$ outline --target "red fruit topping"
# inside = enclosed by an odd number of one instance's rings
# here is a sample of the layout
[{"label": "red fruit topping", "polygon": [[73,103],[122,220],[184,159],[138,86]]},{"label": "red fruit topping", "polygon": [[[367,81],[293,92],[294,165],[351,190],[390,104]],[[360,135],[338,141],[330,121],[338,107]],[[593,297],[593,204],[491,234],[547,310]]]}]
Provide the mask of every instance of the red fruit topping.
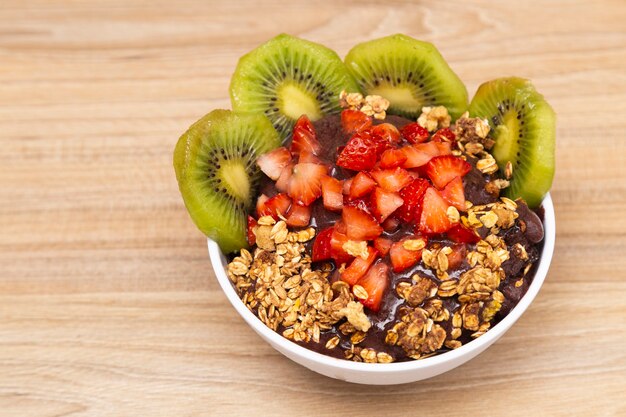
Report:
[{"label": "red fruit topping", "polygon": [[404,168],[415,168],[427,164],[434,156],[447,155],[451,153],[451,148],[449,143],[442,143],[428,142],[419,144],[406,146],[401,149],[407,158],[403,165]]},{"label": "red fruit topping", "polygon": [[367,258],[364,259],[359,256],[355,257],[351,263],[341,274],[341,279],[347,283],[351,285],[356,284],[359,279],[363,277],[377,257],[378,255],[377,250],[371,247],[367,247],[368,254]]},{"label": "red fruit topping", "polygon": [[420,220],[419,230],[425,233],[432,234],[437,234],[445,232],[452,226],[447,216],[448,203],[444,200],[436,189],[430,186],[425,192],[423,200],[423,208]]},{"label": "red fruit topping", "polygon": [[456,135],[448,128],[443,128],[439,130],[433,135],[431,140],[435,142],[447,142],[452,144],[452,145],[456,144]]},{"label": "red fruit topping", "polygon": [[380,308],[381,301],[384,293],[389,283],[388,272],[389,272],[389,268],[387,264],[383,262],[379,262],[370,267],[370,268],[366,274],[357,283],[364,288],[368,294],[368,298],[365,300],[360,300],[363,305],[376,313]]},{"label": "red fruit topping", "polygon": [[462,264],[465,258],[467,252],[466,245],[458,243],[452,246],[452,252],[447,255],[448,261],[448,270],[454,270],[459,268]]},{"label": "red fruit topping", "polygon": [[301,205],[309,205],[322,195],[321,180],[326,174],[327,170],[326,166],[310,163],[300,163],[294,166],[292,175],[289,182],[288,195],[293,198],[295,202]]},{"label": "red fruit topping", "polygon": [[406,222],[411,222],[418,223],[421,217],[423,196],[426,190],[430,185],[426,179],[418,178],[400,191],[400,196],[405,203],[398,209],[397,214],[400,218]]},{"label": "red fruit topping", "polygon": [[350,191],[351,186],[353,179],[354,178],[351,178],[344,180],[343,185],[342,192],[344,195],[348,195]]},{"label": "red fruit topping", "polygon": [[459,243],[467,243],[472,244],[477,243],[482,238],[478,235],[471,229],[467,228],[461,224],[455,224],[446,232],[447,236],[453,241]]},{"label": "red fruit topping", "polygon": [[318,233],[313,243],[312,254],[312,261],[316,262],[331,259],[331,238],[334,230],[333,227],[329,227]]},{"label": "red fruit topping", "polygon": [[336,227],[332,233],[330,243],[330,251],[332,259],[334,259],[337,265],[350,262],[353,257],[349,254],[343,249],[343,245],[349,240],[347,236],[339,231]]},{"label": "red fruit topping", "polygon": [[364,196],[368,194],[373,190],[377,183],[371,178],[371,176],[364,172],[359,172],[352,180],[349,193],[350,198],[359,198]]},{"label": "red fruit topping", "polygon": [[252,217],[252,216],[248,215],[247,224],[247,240],[250,246],[251,246],[255,245],[256,241],[256,236],[253,230],[257,225],[257,220]]},{"label": "red fruit topping", "polygon": [[426,166],[425,171],[428,176],[437,188],[442,189],[456,177],[461,177],[467,174],[471,169],[471,165],[467,162],[460,158],[452,155],[447,155],[443,156],[438,156],[431,159]]},{"label": "red fruit topping", "polygon": [[413,181],[413,177],[404,169],[398,167],[394,169],[380,170],[371,171],[371,175],[384,190],[391,192],[398,192]]},{"label": "red fruit topping", "polygon": [[371,132],[372,130],[372,135],[376,136],[383,139],[389,143],[393,143],[394,144],[400,142],[400,133],[397,128],[393,125],[389,123],[383,123],[372,127]]},{"label": "red fruit topping", "polygon": [[317,139],[315,131],[311,122],[306,115],[302,115],[298,120],[294,126],[291,147],[291,153],[299,154],[304,151],[319,155],[321,150],[321,146]]},{"label": "red fruit topping", "polygon": [[429,135],[428,130],[420,125],[416,122],[404,126],[401,130],[402,137],[404,137],[407,141],[411,143],[416,144],[424,142],[428,139]]},{"label": "red fruit topping", "polygon": [[365,198],[351,199],[348,197],[344,197],[343,207],[351,207],[359,209],[367,213],[372,213],[372,203],[371,198]]},{"label": "red fruit topping", "polygon": [[355,134],[348,142],[337,158],[337,165],[347,169],[356,171],[369,170],[375,166],[380,145],[377,141],[373,140],[369,131],[362,131],[362,132]]},{"label": "red fruit topping", "polygon": [[382,257],[386,256],[390,249],[393,243],[394,242],[390,239],[385,238],[381,237],[379,237],[374,240],[374,245],[375,249],[379,252]]},{"label": "red fruit topping", "polygon": [[395,216],[390,216],[392,217],[388,217],[385,221],[381,223],[382,228],[383,227],[384,231],[391,233],[397,230],[400,224],[400,219],[399,219]]},{"label": "red fruit topping", "polygon": [[304,227],[309,225],[311,214],[311,208],[308,206],[304,206],[297,204],[293,204],[286,219],[286,223],[290,226],[295,227]]},{"label": "red fruit topping", "polygon": [[345,235],[347,233],[347,229],[346,224],[342,221],[340,220],[335,223],[334,229],[340,233]]},{"label": "red fruit topping", "polygon": [[411,243],[412,240],[424,240],[424,245],[427,240],[423,237],[409,237],[393,243],[390,249],[390,256],[393,272],[401,272],[416,264],[421,260],[422,254],[422,249],[416,250],[407,249],[405,246],[405,241]]},{"label": "red fruit topping", "polygon": [[396,149],[388,149],[383,152],[380,159],[380,168],[393,168],[401,166],[408,159],[402,150]]},{"label": "red fruit topping", "polygon": [[308,150],[304,150],[300,153],[298,161],[300,163],[314,163],[320,165],[324,165],[324,162],[319,159],[316,155],[311,152],[310,153]]},{"label": "red fruit topping", "polygon": [[321,180],[323,203],[325,208],[329,210],[338,211],[342,209],[343,205],[342,182],[332,177],[328,176],[324,176]]},{"label": "red fruit topping", "polygon": [[283,168],[279,177],[275,184],[278,191],[286,193],[289,189],[289,183],[293,173],[293,169],[294,165],[291,163]]},{"label": "red fruit topping", "polygon": [[451,205],[455,207],[461,211],[465,211],[465,200],[463,184],[461,177],[456,177],[446,185],[444,189],[441,192],[442,197]]},{"label": "red fruit topping", "polygon": [[344,206],[342,213],[342,218],[347,228],[347,235],[350,240],[372,240],[379,236],[383,230],[382,228],[371,215],[364,211],[354,207]]},{"label": "red fruit topping", "polygon": [[350,134],[356,133],[361,131],[372,126],[372,119],[366,115],[362,112],[357,110],[344,110],[341,114],[341,122],[344,132]]},{"label": "red fruit topping", "polygon": [[262,155],[257,158],[257,164],[264,173],[270,178],[275,181],[279,178],[283,169],[291,163],[291,153],[286,147],[280,147]]},{"label": "red fruit topping", "polygon": [[260,196],[257,202],[257,217],[262,217],[267,215],[272,216],[275,220],[279,220],[279,215],[285,218],[292,204],[292,201],[286,194],[280,193],[268,199],[264,194]]},{"label": "red fruit topping", "polygon": [[378,222],[383,222],[394,212],[403,205],[403,200],[398,193],[390,192],[386,191],[379,187],[376,187],[372,195],[372,213]]}]

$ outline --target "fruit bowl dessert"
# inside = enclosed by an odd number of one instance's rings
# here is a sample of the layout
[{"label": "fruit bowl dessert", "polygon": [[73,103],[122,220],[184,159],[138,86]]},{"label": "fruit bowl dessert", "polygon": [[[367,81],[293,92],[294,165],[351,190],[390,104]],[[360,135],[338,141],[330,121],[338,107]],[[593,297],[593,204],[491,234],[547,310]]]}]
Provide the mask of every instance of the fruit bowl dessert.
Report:
[{"label": "fruit bowl dessert", "polygon": [[547,273],[554,243],[554,214],[548,193],[554,172],[555,115],[550,106],[527,80],[511,77],[483,83],[469,104],[465,87],[433,46],[400,34],[356,45],[342,62],[337,54],[323,46],[282,34],[241,58],[231,82],[232,111],[214,110],[195,123],[178,141],[173,160],[182,196],[194,222],[209,238],[209,249],[216,276],[233,305],[259,334],[285,355],[323,374],[356,382],[385,384],[413,381],[441,373],[470,359],[499,338],[531,303]]}]

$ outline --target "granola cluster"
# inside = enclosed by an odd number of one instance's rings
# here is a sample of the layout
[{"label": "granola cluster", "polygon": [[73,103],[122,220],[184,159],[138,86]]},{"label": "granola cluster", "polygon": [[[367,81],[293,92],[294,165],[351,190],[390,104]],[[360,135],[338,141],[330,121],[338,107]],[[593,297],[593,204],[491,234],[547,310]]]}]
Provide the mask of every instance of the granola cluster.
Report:
[{"label": "granola cluster", "polygon": [[368,95],[364,97],[361,93],[347,93],[344,89],[340,94],[340,104],[342,108],[360,111],[367,115],[379,120],[384,120],[386,117],[386,112],[390,104],[389,100],[377,95]]}]

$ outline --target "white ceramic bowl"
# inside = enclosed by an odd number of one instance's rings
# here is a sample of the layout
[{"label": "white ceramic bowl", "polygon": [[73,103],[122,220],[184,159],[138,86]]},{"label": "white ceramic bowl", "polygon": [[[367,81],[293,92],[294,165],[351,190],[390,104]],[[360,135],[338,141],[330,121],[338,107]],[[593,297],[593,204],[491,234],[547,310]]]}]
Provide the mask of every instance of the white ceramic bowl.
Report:
[{"label": "white ceramic bowl", "polygon": [[226,259],[215,242],[208,239],[209,256],[219,283],[232,305],[248,324],[269,344],[288,358],[314,371],[329,377],[355,383],[375,385],[388,385],[412,382],[432,377],[448,371],[470,360],[485,350],[503,335],[523,314],[537,295],[546,277],[552,258],[555,242],[555,215],[551,198],[548,193],[542,202],[545,211],[544,224],[545,234],[543,248],[535,276],[525,295],[506,317],[482,336],[455,350],[421,360],[384,364],[361,363],[338,359],[315,352],[300,346],[268,328],[247,308],[239,298],[225,272],[227,263]]}]

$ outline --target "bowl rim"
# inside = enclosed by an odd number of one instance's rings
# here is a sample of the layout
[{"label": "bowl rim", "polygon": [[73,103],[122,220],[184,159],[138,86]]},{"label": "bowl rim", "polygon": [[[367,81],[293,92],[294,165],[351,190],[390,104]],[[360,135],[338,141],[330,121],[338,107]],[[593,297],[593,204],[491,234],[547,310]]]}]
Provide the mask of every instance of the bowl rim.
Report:
[{"label": "bowl rim", "polygon": [[544,243],[536,273],[526,293],[506,317],[480,337],[469,342],[456,349],[423,359],[418,360],[380,364],[376,363],[355,362],[322,354],[301,346],[272,330],[260,321],[256,315],[246,307],[237,294],[225,271],[225,258],[216,242],[208,238],[208,247],[211,263],[218,281],[229,301],[246,322],[265,338],[273,344],[279,345],[294,355],[305,358],[322,366],[349,371],[376,373],[403,372],[429,368],[458,360],[475,352],[477,354],[493,343],[509,329],[528,308],[537,295],[545,280],[550,266],[554,250],[556,234],[556,223],[553,202],[548,192],[541,203],[544,210]]}]

